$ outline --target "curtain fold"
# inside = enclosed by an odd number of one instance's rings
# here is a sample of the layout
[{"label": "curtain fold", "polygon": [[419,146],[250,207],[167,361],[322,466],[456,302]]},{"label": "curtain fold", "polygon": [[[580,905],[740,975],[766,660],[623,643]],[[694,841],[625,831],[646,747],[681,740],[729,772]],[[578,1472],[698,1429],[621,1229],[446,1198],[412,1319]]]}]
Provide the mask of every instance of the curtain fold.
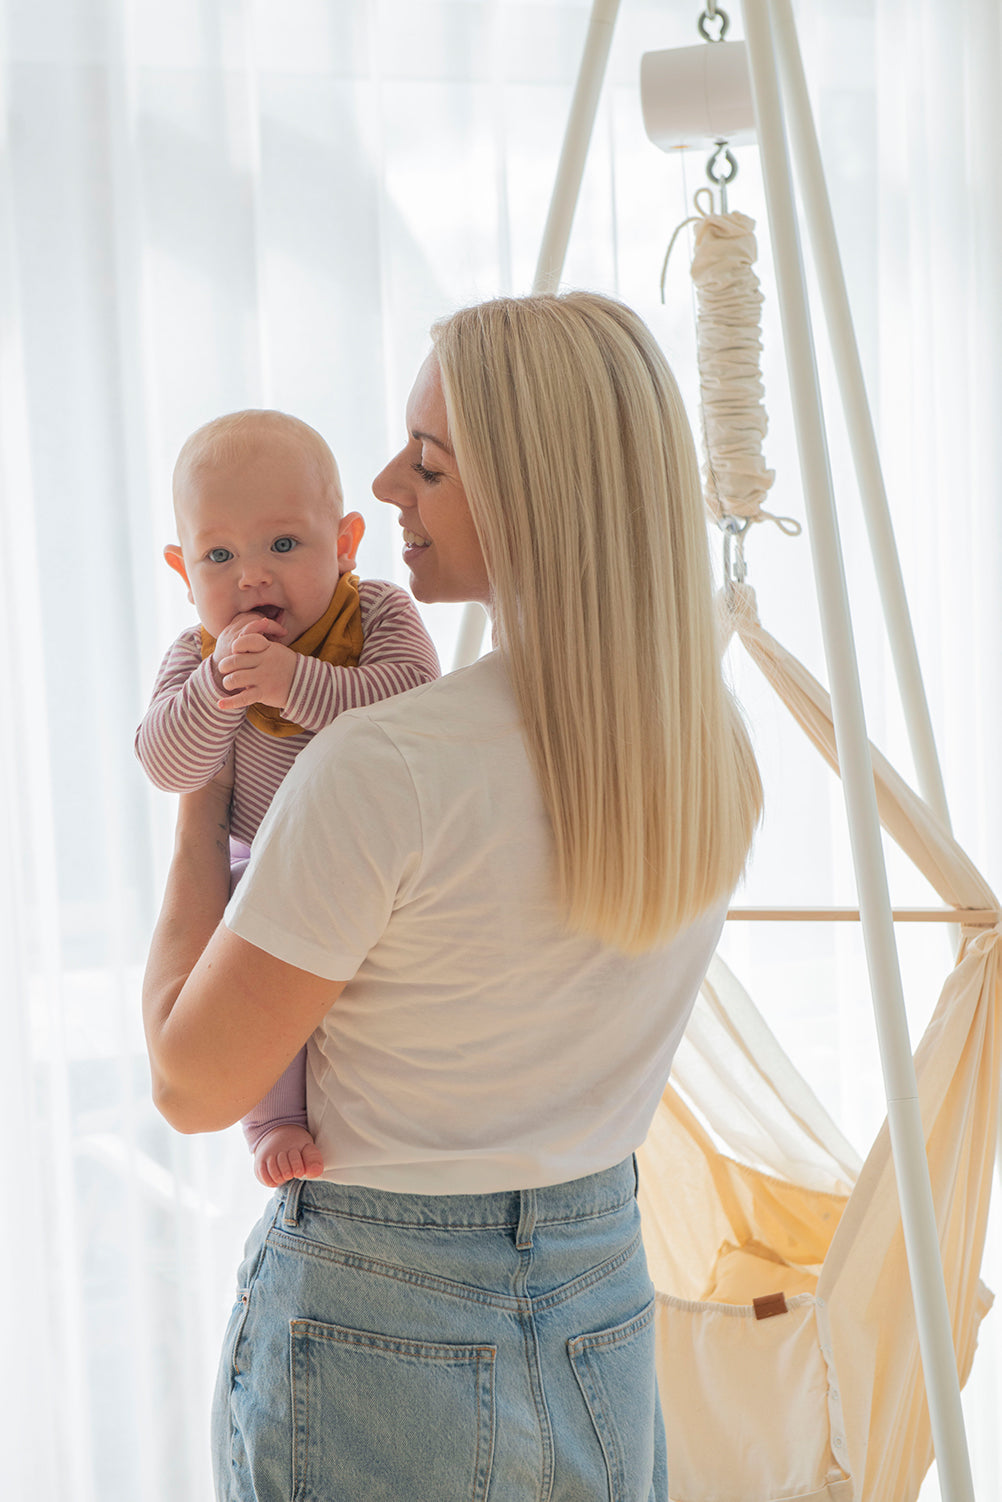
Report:
[{"label": "curtain fold", "polygon": [[[369,495],[371,478],[400,443],[406,394],[435,317],[466,301],[529,287],[588,16],[589,0],[183,0],[0,0],[0,531],[6,604],[0,651],[0,928],[4,1043],[0,1051],[5,1300],[0,1441],[10,1493],[44,1502],[208,1502],[208,1402],[242,1240],[264,1200],[238,1132],[182,1139],[152,1110],[139,1019],[140,976],[171,846],[174,801],[146,786],[131,745],[162,652],[191,617],[183,592],[159,556],[173,536],[169,472],[184,436],[209,417],[247,405],[278,405],[319,427],[339,458],[348,503],[368,518],[360,571],[404,582],[394,518]],[[797,6],[806,63],[958,838],[997,888],[1002,827],[996,651],[1002,635],[1000,472],[1002,189],[990,163],[1002,111],[1002,18],[992,0],[905,5],[903,0],[815,0]],[[704,177],[700,153],[662,155],[643,136],[637,82],[642,50],[695,44],[699,4],[624,0],[566,268],[566,282],[622,295],[658,332],[696,418],[693,316],[681,242],[661,305],[657,285],[665,245]],[[864,1155],[884,1110],[860,954],[849,934],[798,936],[777,955],[777,935],[728,933],[724,954],[753,994],[777,997],[768,1021],[855,1151]],[[835,780],[786,738],[779,711],[736,661],[732,668],[765,770],[769,809],[747,882],[747,901],[854,900]],[[824,341],[820,353],[871,737],[907,777],[910,767]],[[744,147],[730,203],[758,220],[774,509],[803,514],[756,149]],[[758,530],[747,551],[762,612],[815,672],[822,666],[807,547]],[[1000,1494],[998,1342],[988,1320],[966,1398],[980,1495]],[[918,1028],[933,1004],[926,973],[943,973],[922,937],[903,960]],[[443,605],[424,612],[445,660],[451,659],[461,612]],[[892,889],[902,902],[926,897],[891,854]],[[990,1230],[988,1284],[1002,1285],[1002,1249]]]}]

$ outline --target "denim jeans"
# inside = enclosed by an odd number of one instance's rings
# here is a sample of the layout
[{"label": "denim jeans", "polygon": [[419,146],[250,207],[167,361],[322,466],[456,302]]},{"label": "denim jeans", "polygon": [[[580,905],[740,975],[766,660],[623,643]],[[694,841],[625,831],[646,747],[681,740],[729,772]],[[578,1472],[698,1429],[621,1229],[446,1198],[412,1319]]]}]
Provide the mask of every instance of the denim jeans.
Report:
[{"label": "denim jeans", "polygon": [[213,1448],[218,1502],[545,1502],[668,1502],[665,1444],[655,1378],[653,1293],[641,1242],[633,1159],[609,1170],[555,1187],[481,1195],[413,1196],[321,1182],[296,1181],[280,1190],[249,1240],[224,1346],[213,1414]]}]

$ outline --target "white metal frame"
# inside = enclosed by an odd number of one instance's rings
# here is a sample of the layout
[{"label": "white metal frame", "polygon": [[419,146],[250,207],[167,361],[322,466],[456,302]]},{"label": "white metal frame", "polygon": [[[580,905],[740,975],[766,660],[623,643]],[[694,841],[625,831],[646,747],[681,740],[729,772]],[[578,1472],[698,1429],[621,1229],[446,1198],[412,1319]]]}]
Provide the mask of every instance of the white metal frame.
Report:
[{"label": "white metal frame", "polygon": [[[889,1129],[938,1471],[944,1502],[973,1502],[973,1488],[913,1058],[904,1003],[833,489],[785,130],[771,9],[780,10],[784,0],[742,0],[757,126],[806,509],[850,841],[885,1088]],[[795,36],[792,13],[786,4],[780,29],[787,40]],[[828,309],[837,325],[847,306]],[[832,351],[838,361],[845,353],[844,339]],[[783,53],[792,74],[792,48]],[[804,89],[800,107],[810,113]]]},{"label": "white metal frame", "polygon": [[818,275],[826,321],[875,570],[920,793],[948,830],[952,827],[897,550],[819,148],[790,0],[772,0],[772,34],[790,126],[790,139],[815,268]]},{"label": "white metal frame", "polygon": [[593,0],[589,26],[570,111],[533,283],[533,293],[555,292],[559,284],[605,73],[620,0]]},{"label": "white metal frame", "polygon": [[[873,430],[790,0],[741,0],[802,479],[852,854],[886,1095],[889,1127],[942,1502],[975,1502],[917,1088],[893,928],[895,914],[891,908],[836,511],[787,143],[784,106],[789,113],[795,162],[898,683],[922,796],[949,829],[949,816]],[[555,290],[559,282],[620,0],[595,0],[534,283],[533,291]],[[483,623],[467,607],[457,665],[477,657]],[[819,919],[856,917],[855,909],[811,911]],[[761,909],[755,917],[800,916]]]}]

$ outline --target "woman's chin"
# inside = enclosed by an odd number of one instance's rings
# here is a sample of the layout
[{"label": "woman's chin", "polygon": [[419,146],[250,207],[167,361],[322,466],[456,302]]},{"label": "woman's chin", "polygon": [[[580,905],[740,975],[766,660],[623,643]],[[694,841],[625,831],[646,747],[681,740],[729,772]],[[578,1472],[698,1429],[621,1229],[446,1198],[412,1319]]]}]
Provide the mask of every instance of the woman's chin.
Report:
[{"label": "woman's chin", "polygon": [[417,602],[428,604],[439,602],[439,597],[427,580],[422,578],[420,572],[412,569],[410,573],[409,587],[412,595]]},{"label": "woman's chin", "polygon": [[424,604],[458,604],[479,603],[490,613],[488,603],[481,596],[487,594],[486,588],[479,588],[474,582],[446,581],[418,560],[416,564],[409,564],[409,588],[414,600]]}]

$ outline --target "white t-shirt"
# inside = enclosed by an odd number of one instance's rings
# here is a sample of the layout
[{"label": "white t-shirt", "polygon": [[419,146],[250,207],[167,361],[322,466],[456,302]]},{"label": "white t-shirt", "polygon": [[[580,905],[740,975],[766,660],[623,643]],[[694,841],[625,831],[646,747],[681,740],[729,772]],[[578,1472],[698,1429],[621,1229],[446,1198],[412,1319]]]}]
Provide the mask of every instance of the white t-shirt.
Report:
[{"label": "white t-shirt", "polygon": [[519,728],[518,713],[501,657],[495,652],[472,666],[373,706],[343,714],[303,751],[279,790],[254,842],[250,865],[226,911],[227,926],[257,947],[301,969],[348,984],[308,1046],[308,1118],[325,1158],[327,1180],[411,1193],[481,1193],[558,1183],[613,1166],[642,1143],[668,1076],[671,1061],[723,923],[724,902],[666,947],[637,959],[567,931],[555,899],[550,826]]}]

